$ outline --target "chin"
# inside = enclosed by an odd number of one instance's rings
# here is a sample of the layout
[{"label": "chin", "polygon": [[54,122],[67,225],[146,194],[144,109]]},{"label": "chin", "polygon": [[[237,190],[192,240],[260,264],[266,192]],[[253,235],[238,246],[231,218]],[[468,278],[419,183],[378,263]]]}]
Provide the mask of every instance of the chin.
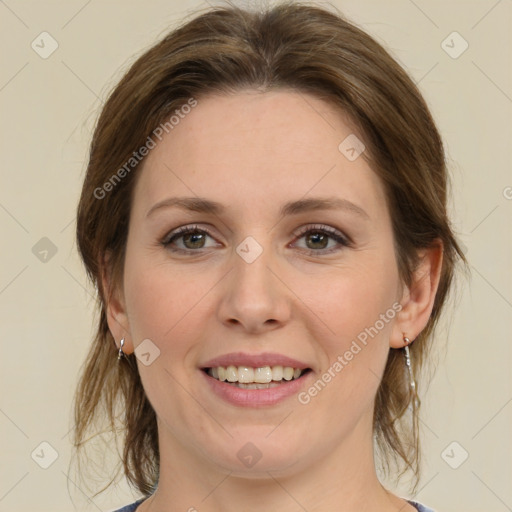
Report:
[{"label": "chin", "polygon": [[293,473],[298,470],[300,465],[304,464],[304,453],[300,452],[301,444],[304,448],[304,443],[297,445],[290,442],[290,437],[277,435],[272,439],[273,434],[269,435],[272,430],[267,427],[256,432],[252,426],[250,435],[236,435],[224,446],[216,446],[215,453],[210,453],[210,460],[220,467],[236,476],[255,479],[262,478],[268,479],[268,472],[284,475]]}]

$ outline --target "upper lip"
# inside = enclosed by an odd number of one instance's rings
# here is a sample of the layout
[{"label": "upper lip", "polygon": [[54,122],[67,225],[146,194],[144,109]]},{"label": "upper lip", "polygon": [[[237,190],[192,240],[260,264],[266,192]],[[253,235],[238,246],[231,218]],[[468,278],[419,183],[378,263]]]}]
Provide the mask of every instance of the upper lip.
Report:
[{"label": "upper lip", "polygon": [[207,361],[201,365],[201,368],[209,368],[233,366],[245,366],[255,368],[269,366],[279,366],[297,368],[303,370],[310,367],[308,365],[300,361],[281,354],[265,352],[266,353],[252,354],[241,352],[236,352],[219,356]]}]

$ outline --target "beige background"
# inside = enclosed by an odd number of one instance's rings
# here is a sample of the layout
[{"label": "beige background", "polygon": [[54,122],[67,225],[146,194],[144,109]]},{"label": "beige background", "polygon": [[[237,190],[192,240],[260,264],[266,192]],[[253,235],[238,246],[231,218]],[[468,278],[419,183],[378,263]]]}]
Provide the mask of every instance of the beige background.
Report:
[{"label": "beige background", "polygon": [[[53,1],[0,1],[2,64],[0,71],[1,149],[0,226],[2,241],[0,272],[1,397],[0,404],[0,511],[30,511],[111,510],[134,499],[125,485],[91,501],[87,489],[69,472],[70,446],[68,433],[72,425],[70,407],[78,370],[87,351],[92,328],[93,300],[74,245],[74,214],[83,175],[92,126],[108,90],[131,61],[186,14],[199,7],[207,7],[206,2],[85,0]],[[456,312],[446,320],[447,329],[440,337],[440,363],[426,399],[422,425],[425,455],[424,476],[416,499],[444,512],[503,512],[512,510],[512,448],[511,321],[512,304],[511,249],[512,177],[511,173],[512,111],[511,57],[512,1],[340,0],[334,3],[348,16],[386,45],[419,83],[445,137],[453,178],[452,210],[455,229],[465,245],[472,270],[471,282],[461,281]],[[440,44],[454,31],[458,31],[470,47],[456,59],[448,55]],[[45,30],[58,42],[58,49],[45,60],[30,45]],[[59,457],[45,470],[39,465],[51,462],[51,449],[41,442],[49,442]],[[450,38],[451,53],[462,48],[463,40]],[[466,451],[469,458],[455,470],[463,458]]]}]

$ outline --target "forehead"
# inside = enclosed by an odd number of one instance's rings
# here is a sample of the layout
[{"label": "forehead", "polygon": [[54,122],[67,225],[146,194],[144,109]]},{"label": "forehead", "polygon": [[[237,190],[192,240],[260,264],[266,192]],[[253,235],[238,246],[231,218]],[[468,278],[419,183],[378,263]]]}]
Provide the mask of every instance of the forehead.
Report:
[{"label": "forehead", "polygon": [[147,209],[169,195],[203,196],[231,206],[240,214],[266,206],[269,214],[283,203],[307,196],[336,195],[362,205],[371,216],[380,216],[385,203],[381,182],[363,158],[349,159],[339,146],[344,140],[362,139],[341,110],[313,96],[291,91],[282,90],[270,92],[245,91],[230,95],[213,95],[198,99],[197,105],[182,117],[147,156],[137,184],[134,208]]}]

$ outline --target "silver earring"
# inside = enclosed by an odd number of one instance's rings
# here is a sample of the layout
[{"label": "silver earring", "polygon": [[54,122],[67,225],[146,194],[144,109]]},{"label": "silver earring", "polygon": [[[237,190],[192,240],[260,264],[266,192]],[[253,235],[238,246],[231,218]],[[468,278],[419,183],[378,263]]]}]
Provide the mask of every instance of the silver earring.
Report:
[{"label": "silver earring", "polygon": [[409,346],[411,343],[410,339],[404,335],[403,338],[404,343],[404,347],[405,363],[408,371],[410,386],[414,404],[417,408],[419,405],[419,400],[417,394],[417,389],[416,382],[414,376],[413,369],[411,361]]},{"label": "silver earring", "polygon": [[120,341],[120,346],[118,354],[118,360],[122,359],[125,355],[123,351],[124,341],[125,343],[125,338],[123,337]]}]

